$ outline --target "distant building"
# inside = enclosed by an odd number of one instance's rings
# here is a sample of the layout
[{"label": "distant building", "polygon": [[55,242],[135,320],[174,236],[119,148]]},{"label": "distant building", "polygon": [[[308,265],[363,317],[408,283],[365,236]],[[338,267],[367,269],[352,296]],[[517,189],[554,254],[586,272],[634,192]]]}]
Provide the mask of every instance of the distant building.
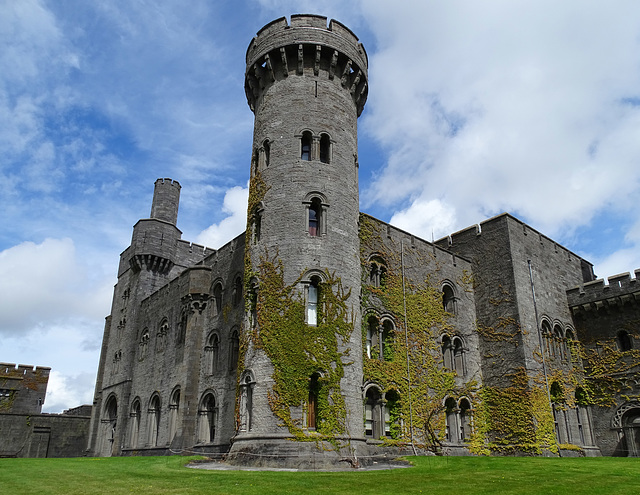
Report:
[{"label": "distant building", "polygon": [[28,365],[16,365],[12,363],[0,363],[0,457],[72,457],[85,455],[91,414],[91,406],[84,406],[66,411],[62,414],[42,414],[41,412],[45,397],[51,367],[35,367]]},{"label": "distant building", "polygon": [[[275,20],[260,30],[247,49],[245,91],[255,118],[247,231],[217,250],[183,241],[177,223],[180,184],[168,178],[156,181],[150,217],[135,224],[131,244],[121,255],[111,313],[106,322],[90,434],[90,453],[102,456],[185,452],[226,453],[235,463],[317,465],[341,462],[366,463],[375,455],[414,447],[448,454],[567,455],[638,455],[640,413],[636,341],[640,326],[637,280],[625,275],[612,278],[609,285],[594,280],[592,264],[506,213],[432,243],[359,212],[357,122],[368,94],[368,56],[355,35],[340,22],[309,14]],[[412,77],[411,67],[397,77]]]}]

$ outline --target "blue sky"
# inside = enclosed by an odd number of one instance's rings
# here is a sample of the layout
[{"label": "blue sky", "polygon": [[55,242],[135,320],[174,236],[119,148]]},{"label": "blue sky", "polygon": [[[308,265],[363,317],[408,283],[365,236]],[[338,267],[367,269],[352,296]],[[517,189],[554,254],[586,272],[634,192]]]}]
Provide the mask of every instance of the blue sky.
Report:
[{"label": "blue sky", "polygon": [[176,178],[183,186],[178,224],[184,239],[218,247],[244,229],[253,118],[244,97],[244,54],[253,35],[266,23],[285,14],[312,12],[340,20],[358,34],[369,55],[370,96],[359,124],[361,210],[426,238],[440,237],[507,210],[595,264],[597,275],[605,277],[640,267],[640,6],[636,1],[405,1],[360,0],[319,2],[266,0],[204,1],[84,1],[0,0],[0,223],[0,361],[51,366],[53,371],[44,410],[52,412],[91,402],[105,315],[109,313],[119,254],[129,244],[133,223],[149,215],[154,180],[159,177]]}]

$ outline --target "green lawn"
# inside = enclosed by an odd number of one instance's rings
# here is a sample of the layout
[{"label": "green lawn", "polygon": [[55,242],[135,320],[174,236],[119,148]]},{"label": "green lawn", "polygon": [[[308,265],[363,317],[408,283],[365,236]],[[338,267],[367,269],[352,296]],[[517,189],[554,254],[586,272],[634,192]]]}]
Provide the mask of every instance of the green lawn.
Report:
[{"label": "green lawn", "polygon": [[507,494],[633,494],[640,493],[640,459],[626,458],[572,458],[424,457],[410,458],[416,467],[383,471],[323,473],[319,472],[272,472],[210,471],[183,467],[188,457],[138,457],[132,458],[20,459],[0,459],[0,493],[5,494],[27,495],[32,494],[154,494],[213,494],[224,493],[235,494],[306,493],[385,494],[417,493],[470,494],[494,493]]}]

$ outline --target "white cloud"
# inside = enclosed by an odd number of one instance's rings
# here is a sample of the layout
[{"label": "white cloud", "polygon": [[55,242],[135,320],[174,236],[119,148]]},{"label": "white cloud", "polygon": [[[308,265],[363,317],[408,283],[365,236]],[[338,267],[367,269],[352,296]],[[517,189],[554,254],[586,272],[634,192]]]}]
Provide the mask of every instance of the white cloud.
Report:
[{"label": "white cloud", "polygon": [[43,412],[58,413],[66,409],[84,404],[92,404],[95,385],[95,374],[89,373],[82,373],[70,375],[66,375],[53,369],[50,374],[45,401],[43,408]]},{"label": "white cloud", "polygon": [[392,217],[389,223],[397,227],[412,233],[426,240],[437,239],[452,232],[456,223],[455,220],[455,215],[450,206],[438,200],[434,199],[429,201],[417,200],[404,210],[396,212]]},{"label": "white cloud", "polygon": [[222,210],[229,215],[224,218],[217,224],[213,224],[199,234],[197,238],[196,242],[217,249],[244,231],[246,227],[246,220],[248,197],[248,187],[244,188],[237,186],[228,190],[225,195]]},{"label": "white cloud", "polygon": [[459,229],[502,211],[514,211],[551,236],[573,226],[588,223],[596,212],[636,196],[640,188],[640,142],[637,138],[640,106],[624,101],[636,97],[640,81],[639,47],[640,18],[628,13],[639,9],[635,3],[624,3],[615,9],[608,4],[558,3],[450,2],[399,3],[390,9],[387,2],[369,2],[366,15],[380,44],[380,51],[370,54],[371,91],[363,129],[377,138],[389,153],[389,160],[365,197],[371,198],[368,206],[378,201],[393,206],[413,196],[422,205],[438,197],[452,207]]},{"label": "white cloud", "polygon": [[8,335],[46,328],[54,323],[80,317],[89,318],[102,318],[108,310],[110,288],[108,282],[91,280],[83,267],[77,259],[74,244],[70,239],[47,239],[41,243],[25,242],[0,252],[0,332]]}]

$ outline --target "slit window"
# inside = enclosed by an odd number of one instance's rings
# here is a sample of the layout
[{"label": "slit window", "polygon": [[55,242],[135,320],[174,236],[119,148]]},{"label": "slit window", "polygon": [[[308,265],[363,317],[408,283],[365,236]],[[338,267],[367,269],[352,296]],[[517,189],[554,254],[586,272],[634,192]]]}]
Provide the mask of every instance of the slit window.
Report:
[{"label": "slit window", "polygon": [[326,134],[322,134],[320,138],[320,161],[324,163],[330,163],[330,149],[331,145],[329,136]]}]

